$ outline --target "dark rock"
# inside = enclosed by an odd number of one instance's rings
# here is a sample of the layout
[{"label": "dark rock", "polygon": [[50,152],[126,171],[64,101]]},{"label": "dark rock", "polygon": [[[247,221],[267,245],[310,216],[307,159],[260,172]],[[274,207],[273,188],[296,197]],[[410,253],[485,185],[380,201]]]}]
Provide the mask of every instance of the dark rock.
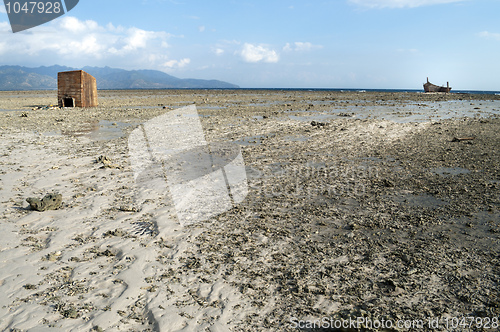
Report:
[{"label": "dark rock", "polygon": [[327,126],[327,123],[319,122],[313,120],[311,123],[311,125],[319,128],[322,127]]},{"label": "dark rock", "polygon": [[49,210],[55,210],[59,208],[61,206],[62,202],[62,195],[60,194],[55,193],[53,194],[48,194],[44,197],[41,199],[33,197],[27,198],[26,201],[30,204],[30,208],[37,211],[41,212]]},{"label": "dark rock", "polygon": [[115,164],[113,164],[112,160],[108,156],[102,155],[97,158],[96,163],[102,163],[102,168],[119,168],[119,165]]},{"label": "dark rock", "polygon": [[381,186],[388,187],[394,187],[394,185],[391,181],[387,179],[383,179],[381,184],[383,185]]}]

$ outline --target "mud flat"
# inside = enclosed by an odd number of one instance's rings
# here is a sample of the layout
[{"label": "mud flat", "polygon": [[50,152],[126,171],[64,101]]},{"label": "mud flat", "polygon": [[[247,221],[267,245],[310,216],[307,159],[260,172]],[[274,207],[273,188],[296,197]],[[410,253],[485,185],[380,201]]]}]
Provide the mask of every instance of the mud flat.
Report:
[{"label": "mud flat", "polygon": [[[0,92],[0,265],[0,330],[15,331],[313,331],[343,319],[386,322],[385,331],[407,331],[408,324],[424,324],[420,330],[448,331],[457,318],[475,319],[471,330],[480,330],[489,323],[493,331],[500,313],[500,95],[251,90],[173,90],[165,91],[100,91],[98,109],[31,109],[56,103],[56,92]],[[249,192],[243,203],[209,220],[183,227],[177,222],[170,198],[138,191],[130,165],[127,137],[139,124],[178,107],[196,104],[207,141],[239,143],[245,161]],[[61,208],[43,212],[31,211],[25,198],[59,192],[64,199]],[[383,330],[360,325],[342,331]]]}]

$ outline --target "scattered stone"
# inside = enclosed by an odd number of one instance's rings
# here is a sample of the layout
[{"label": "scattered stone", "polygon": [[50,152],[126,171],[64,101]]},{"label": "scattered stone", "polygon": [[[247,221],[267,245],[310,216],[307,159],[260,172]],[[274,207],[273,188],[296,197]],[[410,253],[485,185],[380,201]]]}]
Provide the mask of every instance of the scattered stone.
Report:
[{"label": "scattered stone", "polygon": [[62,109],[59,106],[49,105],[45,106],[38,106],[31,109],[33,110],[53,110]]},{"label": "scattered stone", "polygon": [[120,168],[119,165],[115,164],[113,164],[111,158],[107,157],[109,156],[102,155],[97,158],[96,163],[101,163],[103,164],[102,168]]},{"label": "scattered stone", "polygon": [[126,233],[128,232],[121,230],[123,229],[116,229],[113,231],[108,231],[102,235],[106,238],[107,237],[114,237],[112,236],[118,237],[122,237],[128,234]]},{"label": "scattered stone", "polygon": [[452,142],[456,142],[467,141],[473,140],[476,138],[474,137],[461,137],[463,138],[454,137],[452,140]]},{"label": "scattered stone", "polygon": [[97,255],[98,257],[103,256],[107,257],[111,257],[115,256],[115,253],[114,253],[108,249],[105,250],[97,253]]},{"label": "scattered stone", "polygon": [[42,212],[49,210],[56,210],[61,206],[62,202],[62,195],[57,193],[52,193],[54,194],[48,194],[44,197],[41,199],[33,197],[27,198],[26,201],[30,204],[30,208],[37,211]]},{"label": "scattered stone", "polygon": [[351,112],[341,112],[337,114],[339,115],[337,116],[344,117],[355,117],[355,113]]},{"label": "scattered stone", "polygon": [[32,290],[37,289],[37,286],[32,284],[27,284],[23,285],[24,288],[28,290]]},{"label": "scattered stone", "polygon": [[320,127],[324,127],[328,125],[327,123],[322,122],[318,122],[313,120],[311,123],[312,126],[320,128]]},{"label": "scattered stone", "polygon": [[123,212],[140,212],[140,208],[137,207],[132,205],[122,205],[117,209]]},{"label": "scattered stone", "polygon": [[43,257],[42,256],[42,261],[49,261],[54,262],[60,260],[62,253],[59,251],[55,252],[52,252],[48,254]]},{"label": "scattered stone", "polygon": [[74,307],[69,307],[71,308],[62,311],[61,314],[66,318],[68,318],[75,319],[79,317],[79,313],[78,312]]},{"label": "scattered stone", "polygon": [[383,179],[381,182],[382,186],[390,188],[388,187],[394,187],[394,185],[391,181],[387,179]]}]

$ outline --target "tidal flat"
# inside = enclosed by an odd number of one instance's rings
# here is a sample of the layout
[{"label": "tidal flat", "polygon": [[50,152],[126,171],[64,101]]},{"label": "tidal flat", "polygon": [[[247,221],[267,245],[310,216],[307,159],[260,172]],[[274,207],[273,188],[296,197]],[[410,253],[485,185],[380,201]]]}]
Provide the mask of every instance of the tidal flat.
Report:
[{"label": "tidal flat", "polygon": [[[99,108],[57,108],[57,91],[0,92],[0,329],[10,331],[180,331],[408,331],[396,322],[425,322],[421,330],[450,331],[446,323],[461,317],[478,319],[471,330],[492,330],[500,314],[500,95],[283,90],[125,90],[99,92]],[[236,143],[242,151],[249,191],[244,200],[225,212],[198,223],[183,226],[176,221],[176,212],[168,195],[154,195],[137,187],[130,163],[128,136],[139,124],[184,106],[195,104],[207,143]],[[56,192],[62,195],[62,205],[56,210],[40,212],[30,210],[26,199]],[[337,328],[328,322],[360,319],[393,323],[383,329],[363,324]],[[428,324],[438,318],[438,327]],[[485,328],[488,318],[492,329]]]}]

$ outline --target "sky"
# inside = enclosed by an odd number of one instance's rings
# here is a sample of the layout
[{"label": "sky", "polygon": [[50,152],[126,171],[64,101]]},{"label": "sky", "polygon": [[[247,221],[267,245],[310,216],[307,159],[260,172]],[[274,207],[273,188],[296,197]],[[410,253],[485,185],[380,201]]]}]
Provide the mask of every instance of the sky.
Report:
[{"label": "sky", "polygon": [[86,66],[108,67],[127,69],[156,69],[180,78],[216,79],[236,84],[243,88],[348,88],[371,89],[421,89],[427,77],[435,84],[444,85],[449,81],[454,90],[481,90],[500,91],[500,0],[267,0],[263,1],[231,0],[206,1],[202,0],[80,0],[77,6],[65,15],[45,24],[22,32],[12,33],[5,7],[0,5],[0,65],[18,65],[30,67],[61,65],[79,68]]}]

